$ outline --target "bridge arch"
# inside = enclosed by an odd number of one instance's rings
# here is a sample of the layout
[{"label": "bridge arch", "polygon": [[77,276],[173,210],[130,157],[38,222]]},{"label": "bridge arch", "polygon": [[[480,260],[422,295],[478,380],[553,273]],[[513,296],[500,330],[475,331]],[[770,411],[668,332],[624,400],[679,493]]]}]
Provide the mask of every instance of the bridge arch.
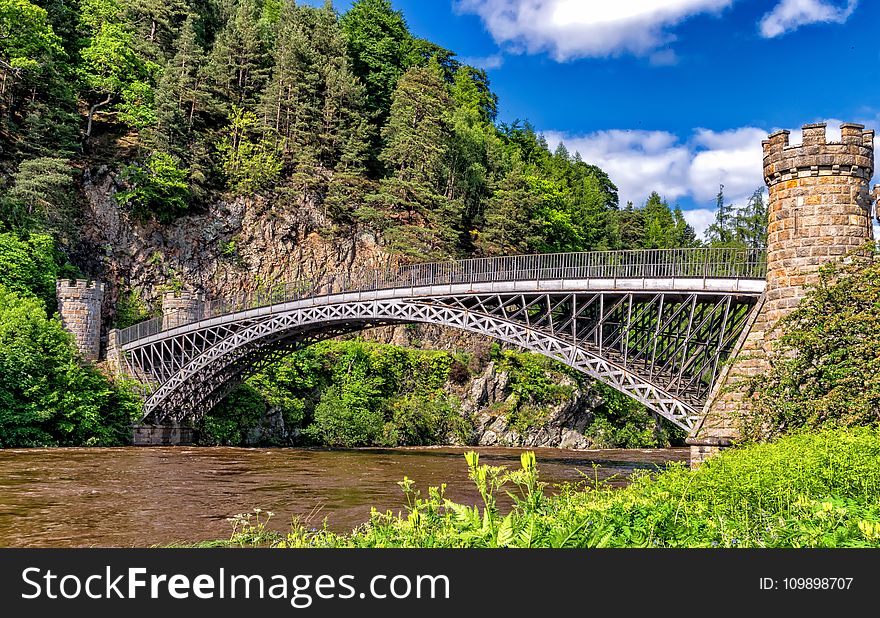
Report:
[{"label": "bridge arch", "polygon": [[435,324],[484,335],[557,360],[626,394],[682,428],[691,429],[697,421],[721,364],[732,350],[763,290],[760,261],[753,255],[724,254],[725,260],[708,262],[717,249],[668,252],[605,252],[599,261],[593,254],[527,256],[408,267],[393,273],[374,273],[356,284],[335,278],[304,288],[300,283],[255,299],[201,306],[186,319],[160,319],[117,333],[122,369],[150,386],[145,405],[145,422],[185,421],[207,412],[250,372],[285,353],[315,341],[376,326],[411,323]]},{"label": "bridge arch", "polygon": [[[199,415],[199,411],[213,406],[251,371],[276,355],[318,340],[377,326],[412,323],[436,324],[486,336],[549,357],[623,392],[679,426],[689,429],[698,417],[698,410],[669,393],[660,385],[637,375],[623,366],[557,336],[504,319],[451,307],[409,302],[345,304],[340,315],[330,318],[317,308],[306,308],[276,315],[246,328],[209,349],[197,357],[150,395],[145,406],[146,418],[161,422],[169,418],[176,420]],[[179,412],[162,413],[162,406]]]}]

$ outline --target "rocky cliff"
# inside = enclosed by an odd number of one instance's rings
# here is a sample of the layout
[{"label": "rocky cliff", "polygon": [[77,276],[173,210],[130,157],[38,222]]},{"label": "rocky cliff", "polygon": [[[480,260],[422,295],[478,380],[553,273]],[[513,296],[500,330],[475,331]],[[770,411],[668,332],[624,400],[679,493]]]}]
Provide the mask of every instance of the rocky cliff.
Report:
[{"label": "rocky cliff", "polygon": [[[105,328],[115,322],[118,298],[133,291],[147,305],[156,308],[162,291],[179,286],[205,294],[207,299],[228,297],[230,292],[248,294],[266,283],[344,273],[365,267],[393,266],[396,259],[384,250],[380,239],[370,232],[355,230],[347,234],[326,234],[333,227],[314,199],[304,196],[274,203],[262,197],[214,203],[208,212],[183,217],[171,224],[135,221],[117,203],[114,196],[122,188],[114,171],[104,167],[85,171],[82,184],[85,199],[79,244],[72,258],[87,274],[107,282],[103,311]],[[463,413],[473,422],[472,444],[484,445],[590,447],[592,442],[583,435],[598,399],[595,394],[574,389],[572,399],[545,409],[541,422],[525,431],[511,428],[503,411],[505,402],[511,397],[507,374],[491,364],[465,384],[456,387]],[[414,325],[375,329],[363,334],[367,338],[398,345],[455,351],[487,346],[485,338],[429,325]],[[288,434],[280,415],[270,412],[260,426],[250,431],[250,442],[259,443],[270,437],[289,443],[297,438]]]}]

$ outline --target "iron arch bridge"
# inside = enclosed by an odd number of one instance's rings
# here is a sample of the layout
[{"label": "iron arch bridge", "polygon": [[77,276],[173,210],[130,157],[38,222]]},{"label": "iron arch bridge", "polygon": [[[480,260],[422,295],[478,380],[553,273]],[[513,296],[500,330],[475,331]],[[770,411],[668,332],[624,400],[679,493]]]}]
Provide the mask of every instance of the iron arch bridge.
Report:
[{"label": "iron arch bridge", "polygon": [[199,303],[196,309],[170,320],[159,318],[117,332],[117,351],[122,371],[145,384],[145,423],[191,421],[210,410],[249,374],[296,349],[322,339],[378,326],[412,323],[436,324],[477,333],[550,357],[603,382],[638,401],[680,427],[690,430],[698,419],[723,362],[731,354],[765,288],[766,255],[763,250],[697,248],[693,249],[570,253],[487,258],[412,265],[280,285],[250,297]]}]

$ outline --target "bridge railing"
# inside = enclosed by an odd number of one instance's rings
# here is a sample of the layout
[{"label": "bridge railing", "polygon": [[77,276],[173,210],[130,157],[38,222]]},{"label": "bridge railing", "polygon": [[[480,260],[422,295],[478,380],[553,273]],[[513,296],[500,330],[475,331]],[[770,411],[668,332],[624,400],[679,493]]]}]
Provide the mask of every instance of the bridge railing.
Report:
[{"label": "bridge railing", "polygon": [[[189,323],[227,314],[277,304],[341,293],[456,284],[569,279],[633,279],[685,278],[762,279],[766,273],[766,252],[762,249],[714,248],[692,248],[545,254],[479,258],[465,260],[405,265],[384,269],[370,269],[309,279],[305,278],[245,294],[202,303],[199,312],[190,318]],[[121,345],[160,333],[163,329],[163,318],[156,318],[121,331],[117,338]],[[181,326],[187,322],[175,319],[174,326]]]}]

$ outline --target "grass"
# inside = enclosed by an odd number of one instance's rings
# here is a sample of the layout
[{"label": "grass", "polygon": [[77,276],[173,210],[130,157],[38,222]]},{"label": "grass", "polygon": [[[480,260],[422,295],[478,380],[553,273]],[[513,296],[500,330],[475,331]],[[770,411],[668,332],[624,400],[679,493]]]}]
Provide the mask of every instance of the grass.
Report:
[{"label": "grass", "polygon": [[[641,473],[628,488],[616,489],[591,481],[564,487],[556,496],[545,495],[533,453],[524,453],[519,471],[481,465],[476,452],[466,455],[471,478],[480,492],[483,504],[473,506],[457,504],[444,497],[445,486],[430,489],[423,497],[406,478],[401,483],[407,507],[399,514],[373,512],[369,521],[347,534],[337,534],[327,529],[309,530],[296,522],[285,536],[266,530],[264,518],[240,516],[226,546],[323,547],[880,547],[880,428],[833,429],[787,436],[774,443],[750,445],[726,452],[693,471],[677,463],[656,474]],[[499,491],[507,491],[516,501],[510,513],[500,513],[494,502]]]}]

